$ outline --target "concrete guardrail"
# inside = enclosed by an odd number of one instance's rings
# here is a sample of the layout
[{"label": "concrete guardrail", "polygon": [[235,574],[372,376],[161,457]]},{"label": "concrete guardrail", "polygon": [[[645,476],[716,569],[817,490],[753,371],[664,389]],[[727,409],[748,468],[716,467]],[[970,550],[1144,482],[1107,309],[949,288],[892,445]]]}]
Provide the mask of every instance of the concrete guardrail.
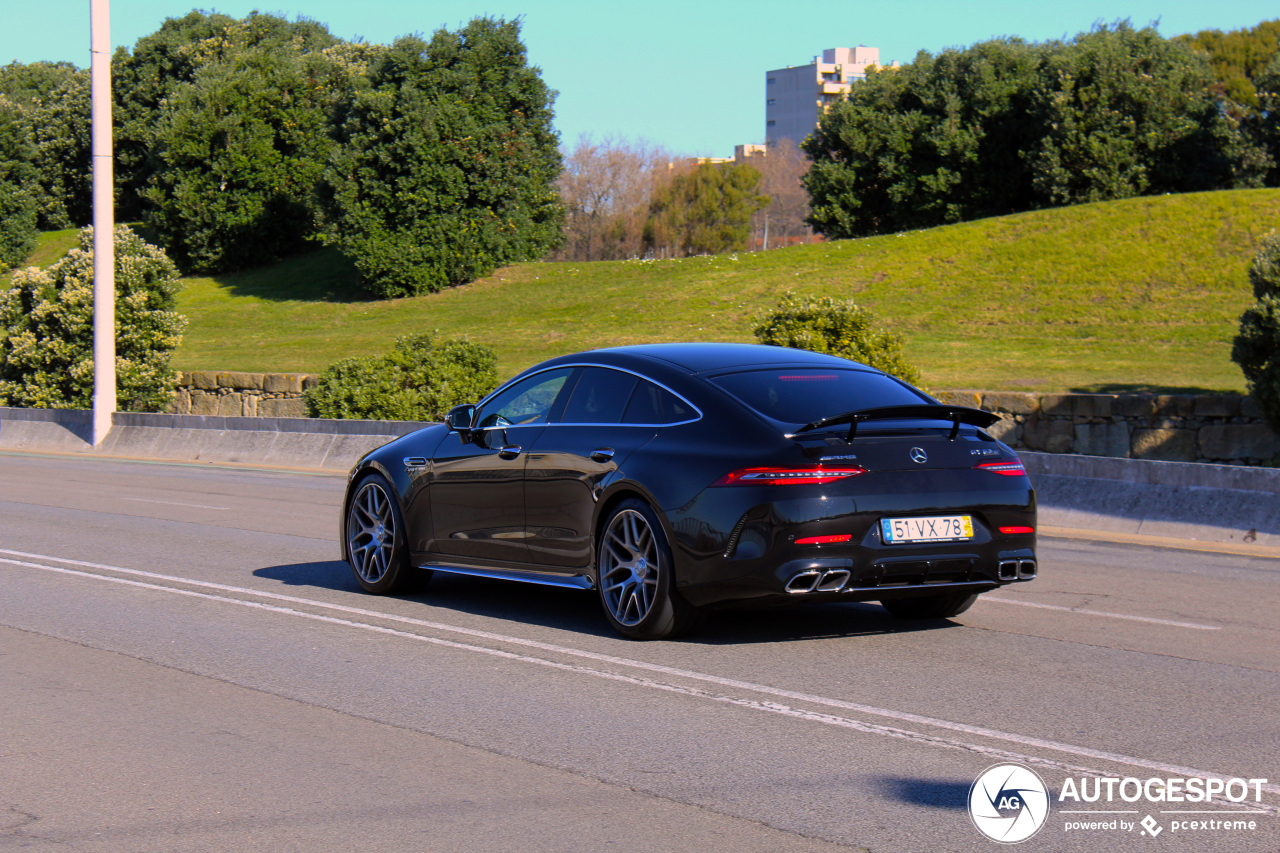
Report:
[{"label": "concrete guardrail", "polygon": [[[1020,451],[1037,490],[1041,523],[1054,527],[1280,547],[1280,469]],[[0,451],[82,454],[86,456],[236,464],[345,472],[361,454],[425,425],[414,422],[116,413],[109,436],[96,448],[90,444],[90,411],[0,408]]]}]

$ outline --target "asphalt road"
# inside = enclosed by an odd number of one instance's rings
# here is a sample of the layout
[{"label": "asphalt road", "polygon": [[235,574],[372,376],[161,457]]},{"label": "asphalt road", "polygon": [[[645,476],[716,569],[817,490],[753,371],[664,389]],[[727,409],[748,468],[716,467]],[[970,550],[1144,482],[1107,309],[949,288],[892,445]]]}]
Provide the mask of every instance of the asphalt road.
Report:
[{"label": "asphalt road", "polygon": [[[1280,850],[1280,559],[1074,539],[1041,539],[1041,579],[985,597],[957,619],[913,624],[894,622],[875,604],[716,613],[693,638],[641,644],[614,638],[593,594],[439,575],[419,595],[388,599],[360,593],[334,542],[343,477],[0,453],[0,850],[173,851],[201,850],[678,851],[993,851],[1001,847],[978,832],[966,806],[971,785],[992,764],[1019,763],[1040,774],[1052,800],[1048,819],[1024,850]],[[1067,782],[1197,776],[1256,779],[1241,802],[1061,801]]]}]

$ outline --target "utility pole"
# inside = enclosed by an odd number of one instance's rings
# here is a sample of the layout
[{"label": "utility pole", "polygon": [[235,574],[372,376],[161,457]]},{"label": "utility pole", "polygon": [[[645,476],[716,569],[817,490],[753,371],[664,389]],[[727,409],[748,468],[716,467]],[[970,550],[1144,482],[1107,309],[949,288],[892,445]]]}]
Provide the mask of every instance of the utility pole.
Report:
[{"label": "utility pole", "polygon": [[112,109],[110,67],[109,0],[91,0],[91,119],[94,279],[94,380],[92,442],[95,447],[105,438],[112,425],[112,417],[117,407],[115,356],[115,304]]}]

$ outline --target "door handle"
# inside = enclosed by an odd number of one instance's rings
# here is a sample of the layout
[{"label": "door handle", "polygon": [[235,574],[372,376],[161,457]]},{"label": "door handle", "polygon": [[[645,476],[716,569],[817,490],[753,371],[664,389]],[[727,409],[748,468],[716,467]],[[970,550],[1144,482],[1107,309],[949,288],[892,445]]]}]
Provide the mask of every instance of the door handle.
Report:
[{"label": "door handle", "polygon": [[611,448],[599,448],[593,451],[590,458],[594,461],[602,463],[611,460],[616,452]]},{"label": "door handle", "polygon": [[517,458],[522,451],[522,446],[508,445],[501,448],[498,453],[500,458],[508,460]]}]

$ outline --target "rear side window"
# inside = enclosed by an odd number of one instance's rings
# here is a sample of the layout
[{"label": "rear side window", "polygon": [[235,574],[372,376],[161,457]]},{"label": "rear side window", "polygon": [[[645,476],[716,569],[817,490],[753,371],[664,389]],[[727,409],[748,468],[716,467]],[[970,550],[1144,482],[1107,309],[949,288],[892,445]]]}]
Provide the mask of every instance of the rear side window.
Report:
[{"label": "rear side window", "polygon": [[888,376],[852,370],[802,368],[754,370],[711,377],[710,381],[759,413],[783,423],[805,424],[838,414],[870,408],[903,405],[916,405],[932,402],[928,397]]},{"label": "rear side window", "polygon": [[677,423],[693,419],[695,415],[690,406],[670,392],[651,382],[642,379],[636,387],[623,417],[623,422],[630,424],[662,424]]},{"label": "rear side window", "polygon": [[604,368],[586,367],[582,371],[560,419],[561,424],[612,424],[619,423],[638,380],[634,375]]}]

